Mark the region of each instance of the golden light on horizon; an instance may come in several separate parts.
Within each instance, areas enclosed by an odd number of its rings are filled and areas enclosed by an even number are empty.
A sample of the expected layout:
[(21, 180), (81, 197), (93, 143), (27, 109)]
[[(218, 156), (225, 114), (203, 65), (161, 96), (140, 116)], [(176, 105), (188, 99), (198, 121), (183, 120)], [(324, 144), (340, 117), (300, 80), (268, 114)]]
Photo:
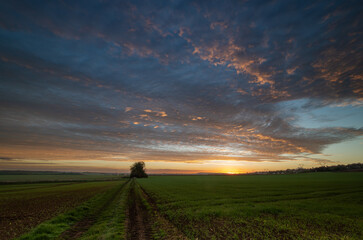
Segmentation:
[(227, 168), (223, 168), (223, 169), (219, 171), (221, 173), (231, 175), (235, 175), (245, 173), (245, 171), (243, 171), (240, 169), (228, 167)]
[(224, 172), (229, 175), (233, 175), (242, 174), (240, 172)]

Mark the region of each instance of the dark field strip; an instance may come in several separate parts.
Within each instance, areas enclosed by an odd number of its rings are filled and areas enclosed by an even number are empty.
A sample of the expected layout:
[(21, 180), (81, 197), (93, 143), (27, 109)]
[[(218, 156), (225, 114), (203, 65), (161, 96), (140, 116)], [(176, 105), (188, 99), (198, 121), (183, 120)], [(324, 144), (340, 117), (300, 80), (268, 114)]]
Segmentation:
[(21, 184), (42, 183), (42, 182), (46, 183), (63, 182), (74, 182), (97, 181), (120, 180), (121, 177), (116, 175), (102, 174), (60, 174), (56, 175), (52, 174), (44, 174), (34, 175), (30, 174), (28, 175), (0, 174), (0, 184), (15, 184), (13, 183)]
[(332, 239), (363, 239), (363, 173), (313, 173), (311, 174), (252, 176), (160, 176), (137, 180), (157, 206), (158, 212), (187, 237), (193, 239)]
[(95, 195), (107, 191), (118, 183), (112, 182), (89, 182), (87, 183), (62, 183), (14, 185), (6, 185), (0, 186), (0, 239), (2, 240), (14, 238), (28, 231), (40, 223), (49, 219), (61, 213), (73, 208), (83, 202), (89, 199)]

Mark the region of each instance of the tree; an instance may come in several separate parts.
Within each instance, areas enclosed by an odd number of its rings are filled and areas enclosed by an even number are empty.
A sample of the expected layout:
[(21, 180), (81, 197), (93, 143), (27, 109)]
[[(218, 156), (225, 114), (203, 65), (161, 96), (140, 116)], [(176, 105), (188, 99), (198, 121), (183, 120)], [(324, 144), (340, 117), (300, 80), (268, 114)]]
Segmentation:
[(136, 177), (137, 178), (147, 178), (148, 176), (145, 171), (145, 163), (143, 162), (135, 162), (130, 168), (131, 173), (130, 174), (130, 178)]

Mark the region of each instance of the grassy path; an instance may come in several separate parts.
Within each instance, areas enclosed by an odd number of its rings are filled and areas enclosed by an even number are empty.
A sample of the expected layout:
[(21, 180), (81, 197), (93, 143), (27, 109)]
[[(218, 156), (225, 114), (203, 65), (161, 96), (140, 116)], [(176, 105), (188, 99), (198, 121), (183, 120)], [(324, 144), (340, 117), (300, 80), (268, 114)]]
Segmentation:
[(121, 197), (124, 189), (128, 182), (125, 182), (123, 185), (114, 191), (112, 193), (105, 202), (96, 209), (86, 216), (81, 220), (75, 224), (69, 229), (62, 233), (59, 239), (77, 239), (79, 238), (91, 228), (96, 222), (99, 217), (100, 216), (104, 215), (103, 212), (112, 210), (112, 208), (116, 208), (118, 206), (114, 206), (118, 203), (117, 199)]
[(77, 239), (87, 240), (96, 239), (107, 239), (111, 240), (116, 239), (124, 239), (126, 234), (126, 229), (125, 225), (128, 194), (130, 186), (130, 181), (128, 181), (120, 188), (113, 198), (109, 201), (103, 206), (101, 211), (97, 214), (97, 220), (94, 221), (92, 226), (89, 227), (88, 231), (81, 235), (81, 237), (77, 237)]

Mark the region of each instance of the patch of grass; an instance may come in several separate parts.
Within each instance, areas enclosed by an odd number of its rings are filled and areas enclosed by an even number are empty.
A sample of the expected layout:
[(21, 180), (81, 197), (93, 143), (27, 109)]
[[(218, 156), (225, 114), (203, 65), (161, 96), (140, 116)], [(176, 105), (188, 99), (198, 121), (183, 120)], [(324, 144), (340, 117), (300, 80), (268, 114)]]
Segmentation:
[(130, 186), (129, 182), (107, 207), (101, 214), (94, 225), (84, 234), (82, 236), (80, 239), (84, 240), (99, 239), (105, 239), (109, 240), (118, 239), (123, 239), (125, 235), (125, 225), (126, 215), (125, 215), (127, 204), (127, 197), (128, 189)]
[(306, 174), (287, 175), (231, 176), (160, 176), (137, 180), (156, 202), (160, 213), (165, 216), (187, 236), (192, 239), (293, 239), (363, 239), (363, 233), (363, 173), (310, 173)]

